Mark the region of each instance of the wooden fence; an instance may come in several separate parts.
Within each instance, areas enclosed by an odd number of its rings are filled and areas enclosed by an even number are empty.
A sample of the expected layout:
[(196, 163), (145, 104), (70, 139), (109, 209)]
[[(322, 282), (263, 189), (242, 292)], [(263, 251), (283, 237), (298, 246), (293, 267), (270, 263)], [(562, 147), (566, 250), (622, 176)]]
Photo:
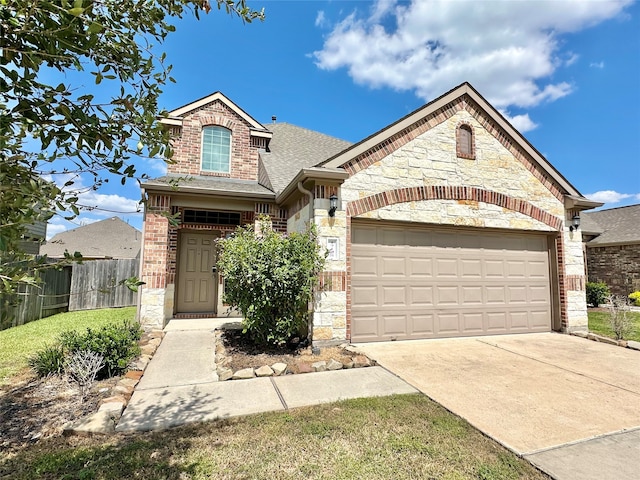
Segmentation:
[(134, 306), (137, 302), (137, 294), (123, 285), (118, 285), (120, 281), (138, 275), (139, 259), (118, 259), (116, 260), (94, 260), (58, 269), (53, 268), (45, 270), (41, 273), (42, 283), (37, 286), (20, 286), (16, 296), (0, 296), (0, 330), (37, 320), (60, 312), (115, 307)]
[(116, 260), (95, 260), (73, 265), (73, 269), (70, 292), (69, 311), (84, 310), (113, 307), (120, 307), (136, 305), (137, 299), (137, 294), (125, 286), (117, 283), (130, 277), (138, 275), (139, 259), (118, 259)]
[(61, 269), (50, 268), (41, 272), (42, 283), (36, 286), (28, 285), (20, 285), (16, 294), (12, 295), (0, 295), (0, 307), (2, 311), (0, 317), (0, 330), (15, 326), (20, 325), (58, 313), (67, 311), (72, 272), (72, 268), (68, 266)]

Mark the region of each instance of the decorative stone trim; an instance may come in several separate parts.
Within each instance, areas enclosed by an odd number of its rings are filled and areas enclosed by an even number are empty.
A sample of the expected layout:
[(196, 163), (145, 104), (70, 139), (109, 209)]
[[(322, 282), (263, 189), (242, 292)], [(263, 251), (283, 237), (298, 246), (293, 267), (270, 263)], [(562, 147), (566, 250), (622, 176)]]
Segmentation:
[(556, 254), (558, 269), (557, 275), (558, 275), (559, 294), (560, 314), (561, 331), (565, 332), (568, 331), (567, 295), (565, 268), (564, 243), (561, 235), (560, 234), (556, 240)]
[(343, 271), (335, 272), (330, 271), (320, 272), (319, 278), (319, 282), (318, 286), (320, 291), (346, 291), (346, 272)]
[(466, 110), (482, 125), (485, 130), (497, 140), (519, 161), (560, 201), (564, 201), (564, 195), (559, 185), (519, 146), (517, 142), (508, 135), (467, 95), (463, 95), (429, 115), (419, 120), (413, 124), (374, 146), (343, 165), (345, 169), (351, 176), (377, 162), (382, 160), (390, 154), (432, 128), (447, 120), (460, 111)]
[(565, 282), (566, 290), (582, 291), (586, 291), (585, 277), (582, 275), (567, 275)]
[(428, 186), (412, 187), (390, 190), (369, 196), (350, 202), (347, 207), (347, 217), (357, 216), (370, 211), (399, 203), (427, 200), (469, 200), (493, 204), (526, 215), (551, 227), (555, 230), (560, 230), (562, 226), (562, 220), (552, 215), (524, 200), (511, 197), (511, 196), (496, 192), (474, 187), (446, 186)]
[(236, 126), (236, 122), (229, 118), (221, 115), (205, 115), (198, 118), (199, 121), (202, 127), (211, 126), (220, 126), (232, 131)]

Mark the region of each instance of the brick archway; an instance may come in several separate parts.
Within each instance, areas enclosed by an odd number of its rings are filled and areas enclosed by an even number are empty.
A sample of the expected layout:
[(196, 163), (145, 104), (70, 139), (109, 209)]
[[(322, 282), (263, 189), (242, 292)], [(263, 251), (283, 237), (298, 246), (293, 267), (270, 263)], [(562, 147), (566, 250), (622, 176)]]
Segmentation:
[(492, 204), (523, 214), (543, 223), (558, 231), (562, 228), (562, 220), (552, 215), (524, 200), (518, 199), (501, 193), (474, 187), (440, 186), (419, 186), (390, 190), (362, 198), (348, 203), (347, 210), (347, 217), (354, 217), (373, 210), (400, 203), (427, 200), (465, 200), (482, 202)]

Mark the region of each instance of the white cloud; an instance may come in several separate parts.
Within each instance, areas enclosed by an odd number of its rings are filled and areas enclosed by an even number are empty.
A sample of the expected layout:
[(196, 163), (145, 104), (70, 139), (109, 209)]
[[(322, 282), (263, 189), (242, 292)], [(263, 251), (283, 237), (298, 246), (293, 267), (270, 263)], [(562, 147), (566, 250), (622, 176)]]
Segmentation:
[(315, 26), (318, 27), (324, 27), (326, 24), (326, 20), (324, 11), (320, 10), (317, 14), (315, 21)]
[(565, 65), (568, 66), (570, 66), (577, 62), (577, 61), (580, 57), (581, 56), (573, 52), (568, 52), (568, 57), (565, 61)]
[(621, 193), (611, 190), (602, 190), (604, 191), (599, 191), (589, 194), (585, 194), (586, 197), (592, 200), (609, 204), (611, 203), (613, 204), (621, 202), (621, 201), (631, 199), (640, 201), (640, 193), (632, 194)]
[(592, 68), (603, 69), (605, 65), (603, 61), (599, 61), (601, 62), (593, 62), (588, 65)]
[(502, 114), (518, 131), (522, 133), (533, 130), (539, 126), (531, 120), (528, 114), (523, 114), (519, 115), (511, 116), (506, 112), (503, 111)]
[(619, 14), (631, 0), (601, 2), (580, 0), (543, 3), (532, 1), (477, 2), (434, 0), (414, 0), (409, 3), (386, 0), (377, 0), (366, 16), (354, 11), (337, 24), (326, 38), (322, 50), (314, 52), (317, 65), (324, 70), (346, 69), (355, 82), (372, 87), (390, 87), (394, 89), (412, 91), (427, 101), (468, 80), (497, 108), (530, 107), (568, 95), (574, 87), (566, 81), (551, 79), (559, 67), (576, 62), (578, 53), (561, 51), (561, 34), (582, 30)]

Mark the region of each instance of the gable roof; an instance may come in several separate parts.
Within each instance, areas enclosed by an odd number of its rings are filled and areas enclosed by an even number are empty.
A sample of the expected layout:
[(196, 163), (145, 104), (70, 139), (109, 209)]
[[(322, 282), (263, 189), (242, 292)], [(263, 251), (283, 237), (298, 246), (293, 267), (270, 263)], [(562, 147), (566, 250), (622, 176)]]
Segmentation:
[(580, 198), (584, 198), (577, 189), (538, 152), (526, 139), (523, 135), (519, 132), (491, 105), (467, 82), (460, 85), (388, 126), (382, 129), (318, 165), (329, 167), (341, 167), (353, 159), (416, 123), (463, 96), (467, 95), (509, 136), (554, 180), (564, 189), (566, 193)]
[(619, 244), (633, 244), (640, 243), (640, 204), (591, 212), (583, 212), (581, 215), (581, 223), (580, 228), (584, 234), (597, 234), (598, 236), (588, 242), (587, 245), (599, 246)]
[(314, 166), (349, 147), (351, 143), (331, 136), (286, 123), (273, 123), (268, 126), (269, 130), (274, 133), (270, 142), (268, 151), (260, 151), (260, 157), (273, 189), (277, 194), (283, 191), (301, 170)]
[(64, 256), (65, 249), (72, 254), (77, 251), (81, 253), (84, 258), (137, 258), (140, 252), (142, 233), (117, 217), (106, 219), (57, 234), (41, 247), (40, 253), (49, 257), (60, 258)]
[(167, 116), (159, 119), (161, 123), (169, 125), (182, 126), (182, 117), (192, 111), (209, 104), (218, 101), (223, 103), (243, 119), (258, 136), (268, 136), (268, 130), (259, 122), (219, 91), (199, 99), (169, 112)]

